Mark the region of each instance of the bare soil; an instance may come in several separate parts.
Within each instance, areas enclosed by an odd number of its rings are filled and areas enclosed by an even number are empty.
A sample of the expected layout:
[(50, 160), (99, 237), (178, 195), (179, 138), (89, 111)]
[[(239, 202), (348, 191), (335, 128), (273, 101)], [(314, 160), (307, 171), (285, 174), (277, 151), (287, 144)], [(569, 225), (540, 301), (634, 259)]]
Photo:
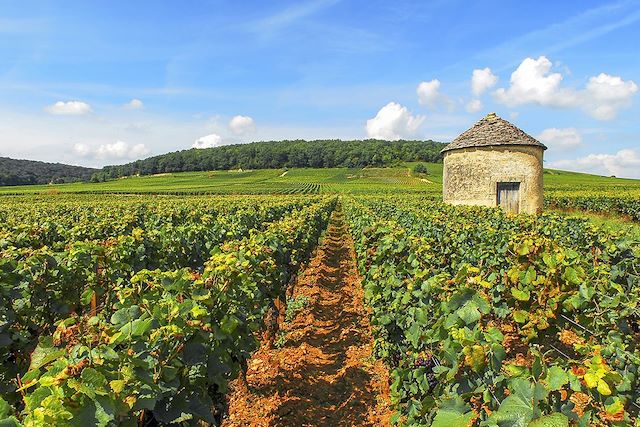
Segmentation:
[(281, 332), (287, 339), (278, 349), (265, 342), (248, 363), (247, 386), (240, 380), (234, 381), (228, 399), (228, 414), (223, 423), (223, 427), (251, 426), (388, 426), (391, 413), (388, 372), (381, 363), (372, 357), (373, 341), (367, 312), (363, 304), (363, 292), (356, 265), (353, 243), (339, 211), (333, 215), (325, 237), (308, 266), (298, 275), (293, 288), (293, 298), (308, 297), (308, 305), (297, 313), (294, 319), (281, 325)]

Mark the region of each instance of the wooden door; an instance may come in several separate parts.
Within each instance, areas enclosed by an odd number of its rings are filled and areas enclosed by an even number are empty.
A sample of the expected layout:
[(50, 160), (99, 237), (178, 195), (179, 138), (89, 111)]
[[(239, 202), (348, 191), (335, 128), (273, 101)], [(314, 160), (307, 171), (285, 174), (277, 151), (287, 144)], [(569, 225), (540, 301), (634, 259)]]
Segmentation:
[(519, 192), (520, 182), (497, 182), (497, 205), (501, 207), (505, 212), (510, 213), (519, 213)]

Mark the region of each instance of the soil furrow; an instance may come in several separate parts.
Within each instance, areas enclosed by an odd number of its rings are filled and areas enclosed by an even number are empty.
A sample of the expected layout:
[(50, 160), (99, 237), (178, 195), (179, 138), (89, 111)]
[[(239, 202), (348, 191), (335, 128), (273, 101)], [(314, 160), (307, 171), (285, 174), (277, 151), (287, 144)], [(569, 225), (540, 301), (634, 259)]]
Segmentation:
[(367, 312), (363, 305), (363, 293), (356, 265), (353, 242), (344, 223), (341, 213), (337, 211), (333, 215), (325, 237), (309, 264), (298, 276), (294, 284), (292, 301), (307, 301), (306, 306), (299, 311), (292, 320), (281, 325), (280, 337), (274, 349), (264, 343), (249, 362), (246, 387), (241, 381), (234, 381), (230, 395), (228, 415), (223, 425), (227, 427), (248, 426), (384, 426), (389, 424), (390, 411), (388, 373), (382, 364), (372, 357), (373, 342)]

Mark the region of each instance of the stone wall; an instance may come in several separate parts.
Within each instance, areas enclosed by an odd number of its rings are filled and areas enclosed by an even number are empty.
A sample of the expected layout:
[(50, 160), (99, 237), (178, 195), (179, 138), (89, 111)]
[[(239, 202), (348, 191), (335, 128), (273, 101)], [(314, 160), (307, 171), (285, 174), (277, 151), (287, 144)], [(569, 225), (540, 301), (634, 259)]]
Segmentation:
[(454, 204), (492, 206), (497, 206), (497, 182), (520, 182), (520, 213), (540, 213), (543, 208), (543, 169), (542, 165), (543, 153), (542, 147), (530, 146), (496, 146), (494, 147), (466, 148), (445, 152), (444, 161), (443, 184), (443, 198), (445, 203)]

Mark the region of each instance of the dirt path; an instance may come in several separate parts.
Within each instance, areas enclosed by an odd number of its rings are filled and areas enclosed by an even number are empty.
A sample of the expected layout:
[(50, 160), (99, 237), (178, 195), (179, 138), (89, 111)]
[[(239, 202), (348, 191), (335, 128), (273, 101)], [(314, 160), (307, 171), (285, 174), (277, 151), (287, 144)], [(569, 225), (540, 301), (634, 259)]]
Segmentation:
[(229, 401), (229, 413), (223, 427), (249, 426), (389, 426), (390, 409), (387, 370), (371, 356), (372, 340), (367, 313), (362, 303), (363, 293), (356, 267), (353, 243), (339, 212), (333, 215), (326, 237), (307, 268), (299, 275), (294, 286), (293, 299), (299, 301), (307, 299), (307, 306), (300, 310), (293, 320), (284, 323), (281, 328), (286, 340), (280, 347), (269, 350), (264, 344), (250, 361), (247, 378), (249, 389), (245, 388), (237, 380), (232, 386)]

